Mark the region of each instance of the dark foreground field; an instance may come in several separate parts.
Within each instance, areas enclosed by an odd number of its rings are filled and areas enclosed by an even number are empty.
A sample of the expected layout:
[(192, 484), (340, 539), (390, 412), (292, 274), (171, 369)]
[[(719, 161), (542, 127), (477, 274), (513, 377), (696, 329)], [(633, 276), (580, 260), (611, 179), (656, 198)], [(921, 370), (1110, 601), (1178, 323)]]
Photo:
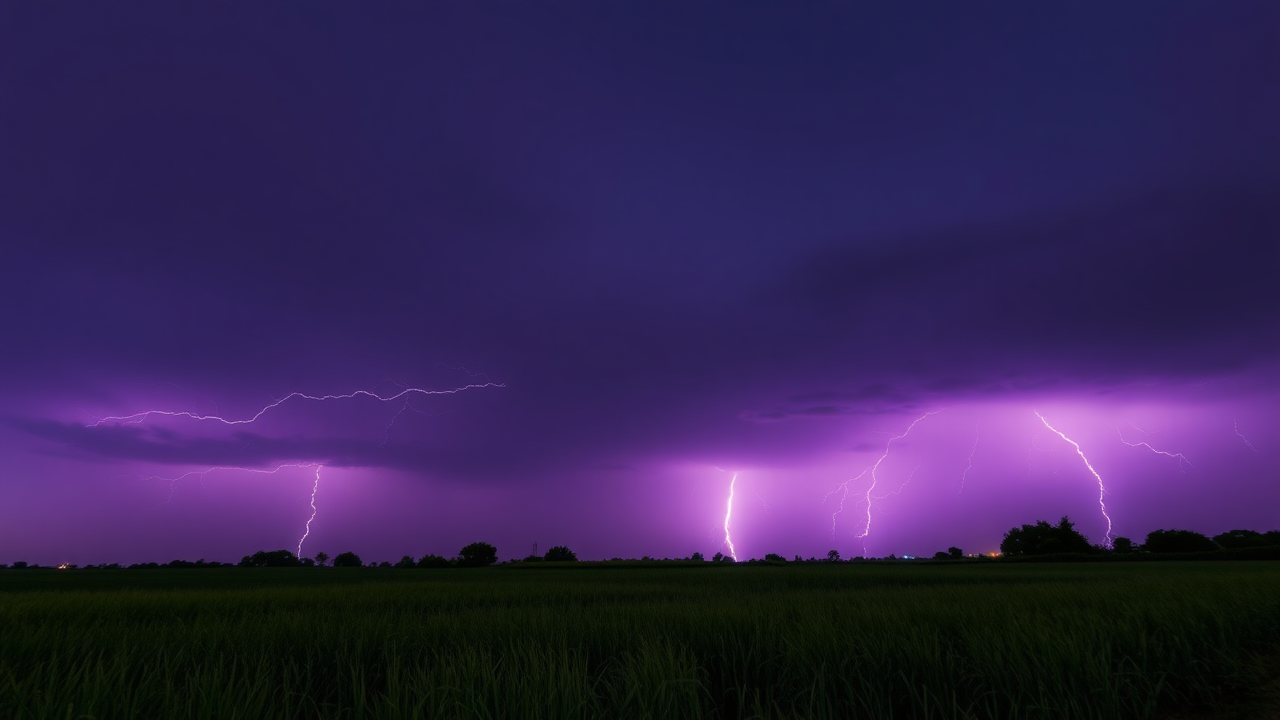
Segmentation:
[(628, 718), (632, 717), (999, 718), (1109, 718), (1198, 717), (1228, 703), (1247, 714), (1280, 647), (1280, 562), (1225, 563), (889, 565), (524, 570), (500, 567), (476, 570), (262, 569), (0, 572), (0, 718)]

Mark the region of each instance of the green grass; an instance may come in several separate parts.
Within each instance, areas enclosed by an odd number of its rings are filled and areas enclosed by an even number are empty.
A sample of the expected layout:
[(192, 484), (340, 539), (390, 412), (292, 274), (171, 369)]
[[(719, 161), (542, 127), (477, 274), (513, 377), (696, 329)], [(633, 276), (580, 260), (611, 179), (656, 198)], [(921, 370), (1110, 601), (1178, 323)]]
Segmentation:
[(478, 570), (262, 569), (0, 572), (0, 718), (684, 718), (1146, 718), (1219, 703), (1258, 682), (1251, 669), (1280, 648), (1280, 563), (1094, 564), (868, 565), (516, 571), (502, 567)]

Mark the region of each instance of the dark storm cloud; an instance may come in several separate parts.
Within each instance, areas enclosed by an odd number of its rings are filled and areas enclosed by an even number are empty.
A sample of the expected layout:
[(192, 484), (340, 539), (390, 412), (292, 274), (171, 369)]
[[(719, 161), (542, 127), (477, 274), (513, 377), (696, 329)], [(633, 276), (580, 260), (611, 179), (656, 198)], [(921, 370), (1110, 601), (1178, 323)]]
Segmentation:
[(518, 472), (538, 472), (542, 465), (529, 455), (513, 458), (495, 448), (461, 444), (439, 446), (411, 445), (335, 436), (306, 436), (273, 437), (251, 432), (235, 432), (221, 438), (191, 437), (165, 428), (115, 425), (95, 427), (52, 421), (21, 421), (10, 421), (10, 425), (32, 437), (48, 443), (46, 454), (88, 461), (138, 461), (160, 465), (252, 468), (261, 469), (288, 463), (316, 463), (334, 467), (383, 468), (412, 471), (436, 479), (505, 476)]

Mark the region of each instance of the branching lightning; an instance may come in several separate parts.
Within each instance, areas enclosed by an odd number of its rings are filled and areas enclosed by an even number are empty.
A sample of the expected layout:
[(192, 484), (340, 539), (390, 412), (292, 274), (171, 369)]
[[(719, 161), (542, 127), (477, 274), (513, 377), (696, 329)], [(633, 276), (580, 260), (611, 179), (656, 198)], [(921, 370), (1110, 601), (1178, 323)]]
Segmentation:
[(1107, 512), (1104, 500), (1106, 493), (1104, 482), (1101, 476), (1094, 468), (1077, 443), (1069, 438), (1063, 433), (1052, 426), (1045, 417), (1037, 411), (1033, 411), (1036, 415), (1049, 430), (1056, 434), (1073, 447), (1097, 481), (1099, 492), (1098, 502), (1101, 512), (1107, 523), (1107, 528), (1104, 538), (1104, 544), (1109, 547), (1111, 543), (1112, 522)]
[[(1181, 453), (1170, 453), (1155, 448), (1145, 441), (1136, 443), (1128, 442), (1124, 437), (1122, 432), (1116, 427), (1117, 433), (1122, 443), (1130, 447), (1143, 447), (1154, 453), (1179, 460), (1179, 467), (1181, 471), (1185, 472), (1185, 466), (1191, 466), (1190, 461)], [(1140, 429), (1138, 429), (1145, 434), (1151, 435)]]
[(972, 468), (973, 459), (979, 440), (979, 435), (978, 428), (975, 426), (975, 438), (967, 461), (967, 465), (964, 471), (963, 471), (959, 490), (957, 494), (962, 494), (964, 490), (968, 474)]
[(736, 563), (737, 559), (736, 551), (731, 538), (731, 518), (737, 475), (735, 472), (732, 477), (729, 489), (729, 493), (723, 525), (724, 529), (724, 542), (728, 549), (730, 555)]
[(856, 482), (866, 475), (871, 469), (870, 465), (856, 476), (841, 483), (832, 491), (824, 497), (823, 504), (833, 495), (837, 493), (841, 494), (839, 505), (837, 509), (832, 515), (832, 539), (836, 539), (837, 516), (844, 511), (844, 503), (848, 496), (850, 483)]
[(871, 481), (865, 493), (866, 511), (865, 523), (862, 532), (855, 536), (863, 545), (863, 555), (866, 556), (865, 540), (871, 530), (873, 504), (876, 498), (874, 493), (879, 481), (877, 473), (880, 466), (889, 455), (892, 445), (896, 441), (905, 438), (918, 423), (941, 411), (931, 411), (913, 421), (900, 435), (893, 436), (887, 441), (884, 452), (876, 462), (870, 467)]
[(311, 522), (315, 519), (317, 512), (317, 508), (315, 501), (317, 491), (320, 479), (320, 472), (323, 466), (317, 465), (315, 468), (315, 480), (310, 500), (310, 504), (312, 512), (310, 516), (306, 522), (304, 532), (298, 542), (297, 547), (296, 557), (302, 558), (302, 546), (309, 535)]
[(1238, 421), (1233, 421), (1234, 430), (1236, 435), (1241, 438), (1245, 445), (1252, 451), (1256, 453), (1258, 452), (1257, 450), (1245, 436), (1239, 431), (1238, 426)]
[[(386, 426), (381, 446), (385, 446), (389, 439), (391, 429), (400, 415), (408, 410), (427, 415), (409, 402), (412, 395), (453, 395), (467, 390), (494, 387), (506, 387), (503, 383), (490, 382), (486, 377), (484, 382), (473, 383), (450, 389), (430, 389), (400, 385), (401, 389), (392, 395), (383, 395), (374, 390), (359, 390), (344, 394), (312, 395), (300, 392), (292, 392), (264, 406), (251, 416), (237, 419), (229, 418), (216, 414), (207, 415), (189, 411), (146, 410), (131, 414), (101, 418), (86, 427), (99, 427), (108, 423), (140, 424), (152, 417), (184, 418), (197, 421), (211, 421), (228, 426), (246, 425), (256, 422), (269, 411), (293, 399), (328, 401), (362, 397), (384, 402), (403, 400), (403, 404)], [(157, 478), (169, 481), (169, 494), (165, 504), (171, 500), (178, 483), (187, 477), (196, 476), (202, 480), (207, 473), (221, 470), (273, 474), (285, 468), (305, 467), (314, 468), (315, 476), (310, 499), (311, 514), (305, 524), (304, 531), (297, 544), (297, 556), (301, 557), (302, 547), (310, 532), (311, 524), (317, 514), (316, 499), (322, 466), (318, 463), (292, 463), (265, 469), (230, 466), (221, 466), (190, 472), (171, 478)], [(726, 514), (726, 538), (728, 529), (728, 518)]]
[(322, 465), (317, 463), (288, 463), (269, 468), (255, 468), (236, 466), (216, 466), (203, 469), (190, 471), (174, 477), (148, 476), (149, 479), (163, 480), (169, 482), (169, 493), (163, 505), (171, 501), (177, 485), (180, 481), (192, 477), (197, 477), (202, 481), (207, 474), (220, 471), (229, 471), (271, 475), (290, 468), (313, 468), (315, 476), (310, 502), (312, 512), (305, 525), (304, 532), (297, 544), (297, 555), (300, 559), (302, 545), (309, 535), (311, 522), (315, 519), (317, 511), (315, 503)]
[(395, 394), (384, 396), (369, 390), (358, 390), (345, 394), (311, 395), (300, 392), (293, 392), (268, 404), (249, 417), (240, 419), (230, 419), (217, 415), (204, 415), (187, 411), (146, 410), (128, 415), (103, 417), (88, 426), (97, 427), (106, 423), (140, 423), (153, 416), (183, 418), (200, 421), (213, 421), (229, 426), (250, 424), (256, 421), (269, 411), (294, 398), (317, 401), (348, 399), (363, 397), (374, 399), (381, 402), (391, 402), (414, 394), (429, 395), (453, 395), (467, 390), (494, 387), (506, 387), (503, 383), (486, 382), (465, 385), (450, 389), (441, 390), (412, 387), (405, 388)]

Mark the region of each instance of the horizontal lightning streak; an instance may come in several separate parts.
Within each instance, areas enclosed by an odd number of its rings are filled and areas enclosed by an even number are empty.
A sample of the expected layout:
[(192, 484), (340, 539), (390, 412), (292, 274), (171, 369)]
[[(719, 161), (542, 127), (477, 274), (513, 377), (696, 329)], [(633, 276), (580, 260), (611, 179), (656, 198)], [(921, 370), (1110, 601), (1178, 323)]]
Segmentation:
[(1130, 447), (1142, 447), (1147, 449), (1154, 453), (1179, 460), (1179, 469), (1185, 472), (1184, 464), (1191, 467), (1192, 463), (1181, 453), (1171, 453), (1157, 449), (1146, 442), (1133, 443), (1126, 440), (1120, 430), (1116, 428), (1117, 433), (1122, 443)]
[(140, 423), (152, 416), (183, 418), (199, 421), (213, 421), (230, 426), (250, 424), (256, 421), (269, 411), (292, 399), (323, 401), (366, 397), (382, 402), (390, 402), (413, 394), (430, 395), (453, 395), (467, 390), (494, 387), (506, 387), (501, 383), (486, 382), (466, 385), (451, 389), (440, 390), (412, 387), (404, 389), (392, 395), (384, 396), (372, 391), (360, 390), (345, 394), (311, 395), (299, 392), (293, 392), (263, 407), (250, 417), (241, 419), (230, 419), (217, 415), (204, 415), (188, 411), (146, 410), (128, 415), (103, 417), (87, 427), (97, 427), (105, 423)]

